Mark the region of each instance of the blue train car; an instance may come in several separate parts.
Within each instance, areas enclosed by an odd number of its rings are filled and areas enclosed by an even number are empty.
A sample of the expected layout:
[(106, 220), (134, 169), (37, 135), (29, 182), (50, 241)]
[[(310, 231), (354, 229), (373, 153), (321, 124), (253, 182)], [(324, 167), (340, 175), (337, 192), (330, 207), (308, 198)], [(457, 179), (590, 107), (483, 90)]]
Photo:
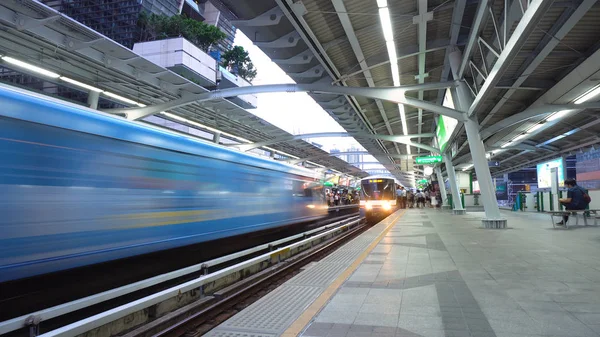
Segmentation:
[(224, 148), (214, 144), (60, 101), (5, 86), (0, 86), (0, 251), (0, 282), (203, 242), (325, 217), (327, 211), (319, 194), (311, 192), (317, 178), (312, 171)]

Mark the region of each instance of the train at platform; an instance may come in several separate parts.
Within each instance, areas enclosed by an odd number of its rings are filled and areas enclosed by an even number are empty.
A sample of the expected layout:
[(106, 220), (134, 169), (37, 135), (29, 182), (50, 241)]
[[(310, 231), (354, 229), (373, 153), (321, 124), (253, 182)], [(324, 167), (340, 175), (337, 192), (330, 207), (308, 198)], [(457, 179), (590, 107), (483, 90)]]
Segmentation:
[(361, 214), (366, 217), (367, 222), (371, 223), (384, 218), (392, 213), (396, 208), (397, 201), (396, 196), (396, 189), (400, 184), (396, 179), (388, 176), (382, 176), (376, 175), (363, 178), (360, 183), (361, 190), (360, 203)]
[(321, 219), (327, 215), (322, 186), (314, 171), (226, 148), (216, 144), (90, 109), (0, 84), (0, 148), (2, 158), (0, 165), (0, 282), (14, 280), (174, 248)]

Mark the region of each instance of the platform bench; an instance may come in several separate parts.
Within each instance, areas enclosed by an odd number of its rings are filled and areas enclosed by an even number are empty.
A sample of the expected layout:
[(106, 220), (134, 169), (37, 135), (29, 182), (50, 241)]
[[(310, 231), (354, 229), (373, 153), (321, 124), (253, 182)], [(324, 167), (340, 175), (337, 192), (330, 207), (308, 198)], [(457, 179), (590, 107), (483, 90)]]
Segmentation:
[(569, 215), (570, 220), (563, 226), (568, 229), (568, 225), (571, 221), (574, 217), (576, 221), (575, 226), (578, 226), (579, 216), (582, 216), (584, 221), (584, 226), (588, 226), (588, 221), (586, 220), (590, 217), (594, 219), (594, 226), (597, 226), (597, 221), (600, 217), (600, 210), (596, 209), (591, 209), (589, 210), (571, 210), (555, 211), (551, 211), (547, 212), (551, 217), (553, 228), (557, 228), (556, 227), (555, 217), (559, 217), (562, 221), (562, 216)]

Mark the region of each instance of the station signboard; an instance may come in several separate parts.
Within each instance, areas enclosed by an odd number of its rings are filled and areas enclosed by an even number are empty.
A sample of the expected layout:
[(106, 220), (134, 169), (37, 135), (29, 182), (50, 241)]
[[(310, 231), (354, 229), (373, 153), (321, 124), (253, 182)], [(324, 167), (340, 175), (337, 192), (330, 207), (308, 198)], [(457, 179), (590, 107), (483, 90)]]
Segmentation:
[(430, 164), (441, 163), (442, 161), (442, 156), (425, 156), (423, 157), (416, 157), (416, 164), (421, 165), (426, 164)]

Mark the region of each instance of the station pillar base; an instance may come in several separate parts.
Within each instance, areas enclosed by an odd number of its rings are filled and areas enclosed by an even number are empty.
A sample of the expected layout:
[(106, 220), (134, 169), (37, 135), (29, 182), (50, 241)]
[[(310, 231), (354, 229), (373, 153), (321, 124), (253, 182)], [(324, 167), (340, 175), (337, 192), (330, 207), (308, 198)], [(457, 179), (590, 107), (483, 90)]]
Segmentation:
[(458, 210), (454, 209), (453, 212), (454, 215), (462, 215), (466, 214), (466, 210), (462, 209)]
[(507, 220), (505, 219), (482, 219), (482, 224), (483, 228), (490, 229), (506, 229), (507, 227)]
[(443, 210), (452, 210), (452, 206), (448, 205), (442, 205), (441, 208)]

